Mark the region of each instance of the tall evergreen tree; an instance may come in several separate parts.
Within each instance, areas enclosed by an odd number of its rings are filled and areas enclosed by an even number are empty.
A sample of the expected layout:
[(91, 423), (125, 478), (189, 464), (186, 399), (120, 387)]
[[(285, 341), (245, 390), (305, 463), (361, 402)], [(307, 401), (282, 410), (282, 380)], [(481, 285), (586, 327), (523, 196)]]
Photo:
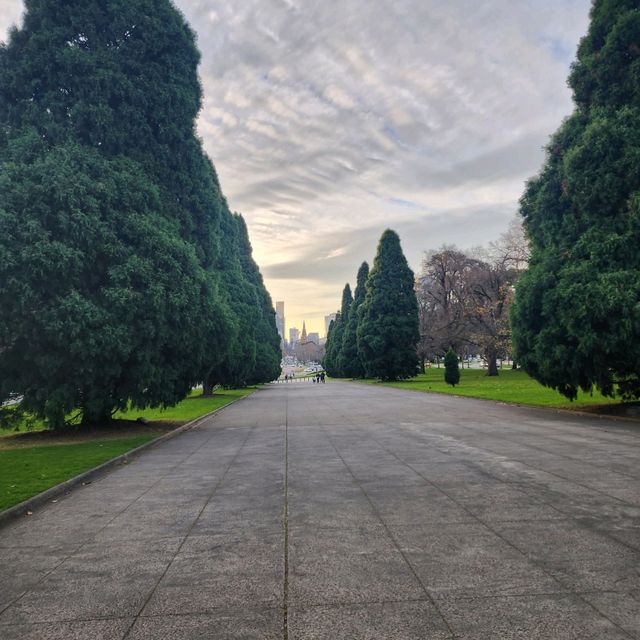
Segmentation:
[(65, 415), (79, 407), (87, 423), (108, 420), (113, 409), (124, 408), (130, 398), (137, 406), (175, 404), (198, 378), (202, 332), (200, 315), (217, 312), (210, 303), (215, 293), (199, 263), (194, 248), (177, 235), (173, 226), (156, 212), (162, 205), (157, 187), (130, 160), (104, 158), (96, 151), (68, 143), (52, 149), (42, 149), (23, 155), (24, 146), (18, 145), (15, 159), (5, 151), (0, 191), (0, 398), (14, 391), (24, 397), (24, 407), (47, 418), (52, 426), (61, 426)]
[(211, 393), (214, 386), (241, 387), (246, 385), (255, 367), (257, 347), (255, 336), (255, 327), (259, 317), (259, 303), (256, 288), (246, 279), (240, 257), (240, 229), (232, 213), (225, 208), (221, 216), (221, 249), (217, 268), (220, 273), (220, 291), (226, 308), (229, 309), (232, 329), (227, 336), (227, 345), (222, 358), (216, 358), (207, 369), (204, 379), (204, 395)]
[(640, 12), (637, 0), (596, 0), (592, 8), (590, 30), (582, 41), (569, 79), (577, 108), (554, 135), (548, 147), (546, 163), (540, 175), (529, 183), (520, 204), (532, 250), (530, 265), (517, 286), (512, 322), (517, 358), (527, 372), (546, 385), (556, 389), (569, 398), (575, 398), (579, 388), (589, 391), (593, 386), (610, 396), (617, 382), (628, 395), (640, 396), (640, 323), (637, 316), (640, 293), (640, 119)]
[(335, 376), (340, 377), (344, 377), (345, 373), (343, 369), (344, 360), (342, 355), (343, 339), (344, 332), (349, 321), (351, 307), (353, 302), (353, 296), (348, 282), (343, 289), (340, 313), (340, 319), (337, 323), (332, 336), (333, 344), (333, 353), (332, 355), (335, 368)]
[(412, 377), (417, 374), (418, 359), (416, 348), (419, 338), (418, 310), (414, 286), (414, 275), (407, 262), (400, 245), (400, 239), (394, 231), (387, 229), (381, 237), (374, 263), (366, 284), (366, 296), (361, 308), (362, 314), (357, 333), (358, 339), (358, 348), (367, 376), (388, 380)]
[[(224, 199), (215, 170), (195, 134), (195, 119), (202, 103), (197, 71), (199, 56), (192, 31), (170, 0), (116, 0), (106, 3), (95, 0), (26, 0), (23, 26), (11, 32), (9, 42), (0, 51), (0, 399), (13, 391), (24, 395), (24, 405), (58, 425), (73, 408), (81, 408), (87, 422), (102, 421), (131, 401), (136, 406), (174, 404), (194, 384), (227, 365), (224, 383), (262, 378), (258, 371), (259, 357), (273, 370), (274, 353), (260, 352), (258, 333), (271, 345), (268, 294), (243, 262), (244, 238)], [(244, 333), (248, 319), (254, 329)]]
[(341, 313), (338, 311), (335, 319), (331, 321), (328, 331), (325, 347), (325, 353), (322, 364), (329, 376), (334, 377), (340, 377), (338, 366), (336, 361), (337, 353), (337, 339), (335, 337), (341, 323)]
[(275, 312), (271, 298), (266, 288), (260, 271), (252, 256), (252, 250), (245, 221), (239, 214), (235, 214), (235, 218), (238, 229), (239, 249), (239, 256), (244, 277), (255, 288), (257, 300), (257, 316), (253, 330), (255, 342), (255, 364), (248, 376), (248, 382), (252, 384), (265, 383), (275, 380), (280, 376), (282, 355), (280, 338), (275, 321)]
[(357, 331), (359, 320), (359, 310), (365, 298), (366, 292), (366, 283), (369, 273), (369, 267), (367, 262), (363, 262), (358, 271), (357, 278), (357, 284), (354, 295), (353, 302), (351, 306), (348, 321), (344, 328), (342, 342), (342, 347), (340, 353), (340, 369), (345, 377), (359, 378), (364, 377), (365, 373), (363, 365), (358, 352), (357, 341)]

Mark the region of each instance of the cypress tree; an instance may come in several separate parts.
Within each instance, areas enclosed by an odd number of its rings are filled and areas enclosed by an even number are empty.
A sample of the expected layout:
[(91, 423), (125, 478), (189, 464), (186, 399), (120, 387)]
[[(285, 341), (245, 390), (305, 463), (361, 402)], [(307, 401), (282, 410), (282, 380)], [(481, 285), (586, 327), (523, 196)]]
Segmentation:
[(333, 349), (332, 356), (335, 369), (335, 377), (343, 377), (346, 375), (343, 368), (344, 359), (342, 353), (344, 332), (349, 321), (350, 311), (353, 301), (350, 285), (347, 283), (343, 289), (340, 313), (340, 319), (337, 323), (332, 336), (333, 342)]
[(205, 272), (201, 269), (194, 248), (175, 233), (175, 228), (156, 213), (162, 206), (158, 190), (136, 164), (126, 159), (107, 160), (95, 151), (69, 143), (51, 149), (39, 148), (23, 156), (20, 144), (12, 157), (5, 151), (4, 172), (0, 184), (0, 398), (14, 392), (24, 396), (23, 407), (48, 419), (51, 426), (61, 426), (66, 414), (79, 407), (86, 423), (109, 420), (112, 410), (125, 408), (129, 399), (137, 406), (173, 404), (185, 395), (197, 378), (200, 363), (199, 343), (203, 336), (199, 315), (216, 310), (208, 305), (213, 293)]
[(228, 387), (242, 387), (246, 385), (252, 372), (255, 368), (257, 347), (254, 330), (259, 316), (259, 303), (256, 289), (246, 280), (240, 257), (240, 229), (232, 213), (225, 208), (221, 217), (221, 249), (217, 267), (220, 273), (220, 290), (224, 303), (229, 312), (232, 329), (226, 337), (227, 341), (226, 349), (221, 358), (213, 360), (214, 366), (209, 367), (204, 380), (204, 390), (206, 396), (216, 384)]
[(590, 30), (582, 41), (569, 79), (577, 108), (554, 135), (548, 147), (546, 162), (539, 176), (530, 181), (520, 204), (532, 250), (529, 269), (518, 282), (512, 320), (516, 357), (526, 371), (542, 383), (573, 399), (580, 388), (589, 392), (594, 386), (606, 395), (613, 395), (616, 382), (628, 396), (640, 396), (640, 324), (638, 320), (638, 301), (640, 297), (640, 134), (640, 45), (640, 13), (637, 0), (596, 0), (592, 8)]
[(280, 376), (282, 355), (281, 350), (281, 341), (277, 329), (275, 318), (275, 312), (271, 298), (266, 288), (260, 271), (252, 256), (252, 250), (245, 221), (239, 214), (235, 214), (235, 220), (238, 228), (239, 250), (239, 256), (244, 277), (249, 284), (255, 288), (257, 303), (255, 323), (253, 329), (255, 344), (255, 361), (253, 369), (249, 372), (247, 381), (251, 384), (265, 383), (275, 380)]
[(257, 359), (256, 335), (242, 333), (245, 311), (253, 313), (257, 327), (264, 300), (247, 279), (237, 256), (242, 242), (221, 191), (218, 178), (195, 133), (195, 119), (202, 103), (197, 71), (199, 56), (192, 31), (170, 0), (116, 0), (106, 3), (95, 0), (27, 0), (23, 26), (11, 32), (9, 43), (0, 48), (0, 242), (0, 399), (13, 391), (24, 396), (24, 406), (59, 426), (70, 411), (80, 407), (87, 422), (103, 421), (130, 401), (138, 407), (172, 404), (183, 397), (191, 386), (227, 361), (232, 350), (243, 358), (224, 380), (244, 380), (256, 375)]
[(335, 337), (341, 323), (341, 313), (338, 311), (335, 319), (331, 321), (328, 332), (325, 348), (325, 353), (322, 364), (328, 375), (332, 377), (339, 377), (339, 371), (336, 362), (337, 340)]
[(444, 379), (446, 383), (454, 387), (459, 383), (460, 379), (459, 360), (457, 355), (451, 346), (446, 353), (444, 359), (445, 370), (444, 373)]
[(353, 302), (350, 309), (349, 318), (343, 332), (342, 346), (340, 354), (340, 367), (345, 377), (359, 378), (364, 377), (364, 367), (359, 356), (357, 344), (357, 331), (359, 320), (359, 310), (365, 298), (366, 292), (366, 283), (369, 273), (369, 267), (367, 262), (363, 262), (358, 271), (357, 278), (357, 285), (355, 290)]
[(358, 348), (367, 376), (388, 380), (412, 377), (417, 374), (418, 359), (416, 345), (419, 339), (418, 307), (414, 287), (414, 275), (409, 267), (400, 245), (400, 239), (394, 231), (387, 229), (381, 237), (374, 263), (366, 284), (366, 295), (362, 307), (362, 314), (357, 333), (358, 341)]

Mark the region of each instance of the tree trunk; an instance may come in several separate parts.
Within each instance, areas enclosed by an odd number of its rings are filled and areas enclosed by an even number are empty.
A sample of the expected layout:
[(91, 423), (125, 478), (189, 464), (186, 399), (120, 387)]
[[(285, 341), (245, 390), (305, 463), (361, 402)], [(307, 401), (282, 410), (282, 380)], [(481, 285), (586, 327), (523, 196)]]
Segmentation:
[(57, 431), (63, 429), (66, 425), (65, 419), (65, 415), (63, 411), (57, 411), (56, 409), (55, 413), (47, 413), (47, 423), (49, 428)]
[(422, 374), (425, 374), (426, 372), (425, 356), (423, 354), (420, 359), (420, 363), (421, 371)]
[(497, 355), (495, 351), (491, 350), (486, 352), (485, 355), (487, 362), (487, 376), (494, 377), (499, 375), (497, 364)]
[(111, 407), (96, 407), (88, 408), (83, 408), (81, 426), (101, 426), (110, 423), (113, 419)]
[(206, 379), (203, 383), (203, 396), (206, 397), (211, 397), (213, 394), (213, 390), (214, 384), (212, 380), (208, 379)]
[(516, 359), (514, 358), (512, 362), (512, 370), (516, 370), (518, 369), (518, 365)]

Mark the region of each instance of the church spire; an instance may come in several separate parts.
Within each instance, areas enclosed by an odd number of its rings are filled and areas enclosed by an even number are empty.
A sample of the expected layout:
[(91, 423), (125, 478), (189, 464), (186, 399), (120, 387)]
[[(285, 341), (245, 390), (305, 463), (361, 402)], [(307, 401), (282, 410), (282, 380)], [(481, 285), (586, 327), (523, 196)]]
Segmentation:
[(308, 340), (308, 338), (306, 330), (306, 321), (303, 320), (303, 327), (302, 332), (300, 338), (300, 342), (305, 344)]

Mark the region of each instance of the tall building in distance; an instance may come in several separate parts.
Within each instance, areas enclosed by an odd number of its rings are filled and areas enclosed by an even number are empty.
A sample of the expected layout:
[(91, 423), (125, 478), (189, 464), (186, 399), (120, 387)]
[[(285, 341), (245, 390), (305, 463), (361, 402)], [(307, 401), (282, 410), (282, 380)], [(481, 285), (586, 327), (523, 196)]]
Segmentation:
[(308, 342), (311, 342), (315, 344), (315, 345), (319, 345), (320, 341), (320, 338), (319, 333), (315, 332), (310, 332), (308, 335)]
[(298, 343), (299, 339), (300, 332), (299, 331), (296, 327), (293, 327), (289, 329), (289, 343), (290, 347), (294, 347)]
[(329, 327), (331, 322), (336, 319), (337, 313), (333, 313), (326, 316), (324, 316), (325, 328), (325, 336), (328, 335)]
[(285, 340), (285, 333), (286, 325), (285, 320), (284, 301), (276, 301), (276, 322), (277, 330), (280, 336), (283, 341)]

